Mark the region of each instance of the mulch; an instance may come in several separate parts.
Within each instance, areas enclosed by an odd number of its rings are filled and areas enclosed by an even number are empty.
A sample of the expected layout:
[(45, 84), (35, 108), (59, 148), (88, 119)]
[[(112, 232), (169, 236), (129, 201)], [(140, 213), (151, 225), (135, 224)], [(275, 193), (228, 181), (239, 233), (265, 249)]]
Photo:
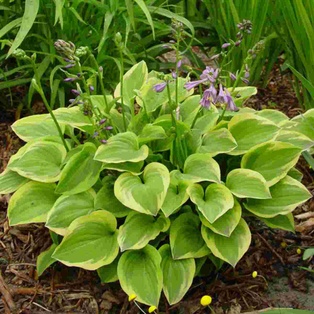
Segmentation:
[[(209, 309), (202, 309), (199, 303), (200, 298), (206, 293), (214, 297), (212, 306), (216, 314), (235, 314), (276, 306), (314, 310), (314, 304), (304, 303), (301, 297), (314, 296), (314, 273), (301, 268), (314, 269), (313, 259), (309, 261), (303, 261), (301, 255), (296, 252), (298, 248), (303, 249), (314, 245), (314, 203), (313, 199), (297, 208), (294, 212), (297, 229), (295, 233), (269, 229), (255, 219), (248, 220), (252, 233), (252, 242), (249, 250), (235, 269), (225, 264), (219, 273), (213, 272), (208, 276), (196, 278), (189, 292), (182, 302), (170, 307), (162, 296), (161, 300), (160, 313), (178, 314), (209, 313)], [(135, 304), (128, 302), (127, 297), (117, 284), (101, 284), (96, 272), (66, 267), (59, 263), (54, 263), (39, 279), (36, 272), (36, 257), (50, 246), (51, 242), (48, 230), (41, 224), (24, 225), (10, 228), (6, 217), (7, 204), (11, 195), (5, 195), (0, 198), (0, 291), (3, 295), (0, 299), (0, 313), (40, 314), (46, 313), (134, 314), (140, 312)], [(279, 67), (275, 67), (266, 88), (260, 89), (258, 94), (247, 104), (255, 109), (274, 108), (282, 111), (292, 117), (302, 112), (292, 88), (290, 78), (281, 75)], [(4, 169), (11, 155), (17, 151), (23, 143), (11, 132), (10, 125), (13, 119), (8, 118), (6, 122), (0, 122), (0, 172)], [(302, 158), (297, 165), (304, 175), (303, 183), (314, 194), (313, 171)], [(281, 301), (269, 296), (270, 286), (280, 278), (286, 278), (288, 291), (281, 295)], [(258, 271), (258, 277), (252, 278), (252, 271)], [(280, 286), (275, 294), (279, 294), (284, 287)]]

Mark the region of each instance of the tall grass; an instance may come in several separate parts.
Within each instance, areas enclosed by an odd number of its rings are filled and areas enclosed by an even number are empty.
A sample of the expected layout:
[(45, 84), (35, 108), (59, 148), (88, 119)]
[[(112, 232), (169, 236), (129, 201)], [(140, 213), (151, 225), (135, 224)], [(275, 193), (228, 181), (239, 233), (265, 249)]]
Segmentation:
[[(314, 0), (277, 0), (274, 9), (274, 14), (271, 15), (275, 28), (284, 46), (284, 49), (288, 63), (292, 66), (308, 81), (314, 86), (314, 4)], [(306, 85), (303, 84), (302, 94), (299, 93), (298, 79), (296, 79), (296, 90), (299, 99), (306, 109), (313, 108), (314, 106), (314, 98), (312, 93), (307, 90)]]
[[(96, 55), (97, 60), (104, 68), (104, 73), (108, 89), (115, 85), (119, 75), (117, 69), (119, 55), (114, 39), (117, 32), (121, 32), (124, 43), (124, 60), (126, 69), (141, 59), (146, 60), (153, 69), (159, 67), (156, 57), (166, 51), (161, 39), (168, 39), (171, 32), (171, 22), (173, 18), (181, 21), (184, 25), (190, 39), (186, 46), (189, 46), (194, 36), (194, 27), (187, 19), (175, 13), (175, 7), (177, 1), (143, 0), (49, 0), (42, 1), (38, 0), (1, 0), (0, 5), (0, 40), (2, 50), (0, 54), (0, 63), (2, 70), (0, 74), (0, 90), (9, 88), (30, 82), (33, 74), (31, 69), (22, 63), (14, 64), (10, 61), (5, 61), (17, 48), (21, 48), (30, 54), (36, 52), (38, 65), (42, 70), (42, 80), (47, 81), (45, 85), (49, 86), (48, 81), (52, 79), (60, 80), (58, 73), (54, 68), (56, 56), (53, 44), (56, 39), (62, 39), (73, 42), (78, 46), (88, 46)], [(49, 82), (56, 87), (61, 95), (64, 87), (61, 80), (59, 85)], [(53, 98), (59, 105), (63, 105), (62, 96)], [(84, 65), (87, 70), (89, 65), (88, 61)], [(51, 77), (50, 72), (55, 74)]]

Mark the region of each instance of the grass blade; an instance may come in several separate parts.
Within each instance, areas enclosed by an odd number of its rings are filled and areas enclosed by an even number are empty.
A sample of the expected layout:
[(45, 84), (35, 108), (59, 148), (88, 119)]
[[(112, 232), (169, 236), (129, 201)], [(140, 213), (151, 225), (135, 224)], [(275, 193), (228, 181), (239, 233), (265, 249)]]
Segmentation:
[(22, 18), (18, 18), (5, 25), (0, 31), (0, 38), (10, 31), (11, 30), (21, 24), (22, 20)]
[(12, 53), (14, 51), (19, 47), (25, 38), (32, 27), (37, 16), (37, 15), (39, 8), (39, 0), (26, 0), (25, 5), (24, 16), (23, 14), (21, 26), (11, 47), (8, 53), (7, 57), (9, 57)]
[(148, 8), (143, 0), (135, 0), (135, 1), (141, 9), (145, 15), (149, 24), (151, 27), (153, 35), (154, 40), (155, 38), (155, 32), (154, 25), (150, 12)]

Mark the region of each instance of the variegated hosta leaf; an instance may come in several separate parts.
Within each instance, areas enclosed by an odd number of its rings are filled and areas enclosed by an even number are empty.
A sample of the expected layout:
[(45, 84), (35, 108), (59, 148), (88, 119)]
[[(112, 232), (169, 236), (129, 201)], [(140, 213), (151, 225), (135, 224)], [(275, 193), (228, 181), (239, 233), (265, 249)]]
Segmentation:
[(140, 147), (137, 136), (131, 132), (125, 132), (123, 133), (119, 133), (109, 138), (107, 144), (103, 145), (98, 148), (95, 156), (95, 160), (101, 161), (105, 163), (115, 163), (132, 162), (134, 163), (142, 161), (146, 159), (149, 151), (148, 146), (144, 145)]
[(146, 247), (140, 250), (135, 250), (124, 252), (121, 257), (118, 263), (118, 277), (122, 288), (127, 295), (135, 294), (137, 301), (150, 306), (158, 306), (159, 301), (162, 289), (163, 276), (160, 264), (161, 264), (161, 257), (157, 249), (150, 245), (147, 245)]
[(235, 200), (233, 208), (229, 210), (212, 224), (200, 213), (199, 212), (200, 219), (203, 225), (210, 229), (214, 232), (223, 236), (229, 237), (234, 230), (238, 224), (241, 218), (242, 210), (241, 205)]
[(67, 232), (60, 245), (56, 249), (52, 257), (66, 265), (80, 267), (89, 270), (95, 270), (105, 265), (112, 263), (118, 254), (119, 248), (117, 240), (118, 233), (117, 226), (117, 222), (114, 216), (110, 213), (103, 210), (99, 210), (88, 215), (80, 217), (73, 221), (68, 228)]
[[(24, 141), (27, 142), (37, 139), (48, 136), (59, 136), (58, 130), (53, 120), (51, 120), (49, 114), (42, 114), (40, 115), (35, 115), (23, 118), (18, 120), (11, 126), (16, 135)], [(65, 129), (65, 126), (61, 124), (60, 126), (63, 134)]]
[(266, 181), (263, 176), (259, 173), (255, 171), (247, 169), (235, 169), (229, 172), (227, 176), (226, 185), (233, 194), (239, 198), (248, 198), (265, 199), (272, 198)]
[(50, 211), (58, 197), (55, 193), (55, 184), (48, 184), (36, 182), (31, 181), (25, 184), (17, 190), (11, 198), (9, 204), (8, 209), (8, 213), (9, 223), (11, 226), (21, 224), (42, 222), (46, 222), (46, 218), (49, 211)]
[(301, 149), (298, 148), (293, 145), (292, 144), (274, 141), (275, 142), (268, 142), (257, 146), (248, 151), (242, 158), (241, 164), (241, 168), (253, 170), (259, 172), (266, 180), (268, 186), (272, 186), (285, 177), (287, 173), (297, 162), (301, 153)]
[(16, 172), (12, 171), (7, 168), (5, 171), (0, 174), (0, 194), (6, 194), (14, 192), (19, 188), (29, 181), (27, 178), (21, 176)]
[(292, 119), (293, 120), (291, 121), (296, 123), (288, 130), (299, 132), (310, 138), (310, 139), (314, 141), (314, 126), (313, 128), (314, 122), (314, 110), (313, 108), (302, 114), (301, 114), (297, 116)]
[(272, 198), (263, 200), (248, 199), (248, 202), (244, 205), (248, 210), (259, 217), (270, 218), (274, 217), (278, 215), (285, 215), (293, 211), (296, 207), (312, 197), (311, 193), (298, 181), (288, 176), (287, 176), (269, 189), (272, 196)]
[(39, 140), (34, 142), (27, 144), (27, 147), (21, 155), (20, 153), (19, 158), (14, 160), (9, 164), (8, 168), (29, 179), (41, 182), (49, 183), (58, 181), (61, 171), (61, 165), (66, 156), (66, 151), (64, 146), (56, 142), (50, 141), (43, 141)]
[(61, 176), (55, 192), (68, 195), (80, 193), (86, 191), (92, 187), (98, 180), (101, 169), (101, 163), (94, 160), (94, 156), (96, 151), (96, 148), (94, 144), (86, 142), (81, 150), (72, 156), (61, 172)]
[[(219, 114), (216, 108), (213, 106), (210, 110), (206, 111), (204, 115), (200, 117), (196, 120), (194, 128), (198, 130), (203, 134), (207, 133), (207, 132), (211, 133), (210, 131), (215, 127), (217, 122), (219, 118)], [(213, 139), (215, 139), (215, 134), (216, 136), (215, 132), (212, 136)], [(222, 143), (225, 145), (226, 144), (226, 140)], [(201, 151), (204, 152), (208, 152), (206, 151)], [(212, 149), (213, 150), (214, 150), (213, 146)]]
[(139, 143), (145, 143), (150, 142), (156, 140), (162, 139), (166, 139), (168, 137), (167, 136), (163, 128), (160, 126), (155, 125), (151, 124), (146, 124), (141, 132), (138, 137)]
[(268, 227), (276, 229), (280, 229), (292, 232), (296, 231), (295, 230), (294, 218), (292, 213), (290, 213), (286, 215), (278, 215), (274, 217), (270, 218), (263, 218), (259, 217), (259, 219), (265, 223)]
[(168, 169), (162, 164), (154, 162), (146, 166), (141, 179), (141, 178), (130, 173), (125, 173), (119, 176), (114, 185), (114, 193), (117, 198), (123, 205), (141, 213), (155, 216), (161, 208), (165, 198), (170, 182), (170, 175)]
[(170, 184), (168, 188), (166, 196), (161, 208), (166, 217), (168, 217), (172, 214), (186, 202), (189, 198), (187, 191), (189, 184), (177, 178), (176, 173), (179, 171), (175, 170), (170, 173), (171, 181), (170, 179)]
[(289, 118), (283, 113), (277, 110), (271, 109), (263, 109), (265, 110), (256, 111), (256, 115), (267, 119), (271, 121), (277, 125), (279, 125), (284, 122), (289, 120)]
[(252, 113), (247, 113), (245, 114), (241, 114), (234, 116), (228, 124), (228, 128), (235, 140), (238, 146), (229, 153), (232, 155), (239, 155), (243, 154), (253, 147), (259, 144), (275, 139), (279, 131), (279, 127), (275, 124), (269, 120)]
[(126, 250), (137, 250), (142, 248), (146, 246), (150, 241), (155, 239), (161, 232), (166, 232), (170, 225), (170, 219), (161, 216), (156, 220), (153, 216), (137, 213), (132, 211), (127, 217), (123, 225), (119, 229), (118, 242), (122, 252)]
[(75, 219), (88, 214), (94, 211), (94, 200), (96, 193), (92, 189), (78, 194), (70, 195), (63, 195), (59, 197), (49, 212), (47, 219), (46, 226), (51, 230), (60, 235), (65, 235), (67, 229), (70, 225)]
[(162, 259), (161, 263), (161, 267), (163, 272), (163, 290), (168, 301), (170, 305), (177, 303), (182, 299), (190, 287), (191, 287), (196, 269), (195, 260), (191, 258), (187, 259), (178, 260), (174, 260), (171, 254), (171, 250), (168, 244), (164, 244), (159, 250)]
[(204, 181), (215, 182), (220, 183), (220, 169), (219, 165), (211, 156), (211, 154), (196, 153), (189, 156), (186, 160), (184, 166), (184, 174), (180, 176), (183, 179), (194, 183)]
[(246, 252), (250, 246), (251, 240), (251, 233), (249, 228), (245, 221), (241, 218), (240, 222), (230, 236), (226, 237), (215, 233), (208, 228), (206, 228), (203, 224), (202, 229), (202, 235), (208, 247), (215, 256), (225, 261), (234, 267)]
[(170, 229), (170, 245), (173, 259), (199, 258), (207, 255), (210, 253), (203, 240), (199, 228), (200, 222), (199, 218), (195, 215), (191, 213), (183, 213), (177, 218), (172, 222)]
[(36, 267), (38, 276), (41, 276), (46, 269), (56, 261), (53, 257), (52, 259), (52, 254), (53, 254), (57, 246), (56, 244), (52, 244), (49, 249), (41, 253), (37, 258)]
[(214, 183), (208, 186), (205, 193), (201, 185), (197, 184), (191, 185), (188, 189), (188, 193), (193, 203), (197, 205), (198, 209), (209, 222), (213, 223), (230, 209), (234, 206), (234, 199), (232, 194), (228, 188), (221, 184)]
[[(147, 80), (148, 72), (147, 66), (145, 62), (141, 61), (133, 66), (133, 67), (124, 74), (123, 79), (123, 97), (124, 105), (128, 106), (129, 107), (133, 106), (132, 99), (135, 98), (136, 94), (135, 90), (140, 90), (141, 88)], [(116, 88), (114, 93), (114, 97), (117, 98), (121, 96), (121, 83), (119, 83)]]
[(314, 146), (314, 140), (311, 139), (305, 135), (299, 132), (286, 130), (282, 129), (279, 133), (275, 140), (279, 141), (289, 143), (303, 150), (306, 150)]
[(229, 129), (222, 128), (220, 129), (214, 130), (207, 132), (204, 136), (202, 141), (202, 145), (198, 150), (199, 153), (208, 153), (213, 157), (217, 155), (217, 154), (226, 153), (231, 154), (232, 151), (237, 148), (237, 143), (233, 136), (232, 135), (228, 130)]
[(102, 283), (107, 283), (116, 282), (118, 279), (117, 269), (119, 260), (120, 259), (120, 255), (118, 255), (112, 263), (108, 265), (103, 266), (97, 269), (97, 272), (100, 279)]

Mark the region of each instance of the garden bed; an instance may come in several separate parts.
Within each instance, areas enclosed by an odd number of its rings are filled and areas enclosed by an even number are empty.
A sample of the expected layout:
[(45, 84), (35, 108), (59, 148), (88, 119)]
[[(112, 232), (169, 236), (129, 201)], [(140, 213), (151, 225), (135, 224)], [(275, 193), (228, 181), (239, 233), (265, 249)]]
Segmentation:
[[(291, 307), (301, 309), (314, 310), (314, 274), (299, 267), (313, 267), (313, 262), (305, 262), (297, 250), (314, 245), (313, 230), (313, 221), (314, 203), (312, 199), (294, 211), (297, 228), (297, 234), (270, 229), (256, 220), (248, 220), (252, 234), (252, 242), (249, 250), (235, 268), (225, 265), (218, 274), (214, 273), (210, 278), (201, 277), (196, 279), (185, 299), (176, 305), (169, 307), (165, 299), (160, 302), (160, 313), (208, 313), (208, 309), (203, 310), (199, 302), (200, 298), (206, 294), (213, 296), (213, 308), (216, 314), (221, 313), (233, 314), (272, 307)], [(22, 313), (26, 314), (49, 313), (138, 313), (138, 309), (133, 303), (129, 303), (127, 297), (118, 284), (102, 285), (96, 273), (76, 268), (68, 268), (59, 263), (54, 264), (38, 279), (36, 272), (36, 257), (50, 246), (51, 242), (48, 230), (41, 224), (36, 224), (14, 227), (9, 227), (6, 217), (6, 208), (10, 195), (1, 197), (0, 206), (0, 249), (1, 255), (0, 264), (2, 272), (0, 279), (0, 290), (3, 294), (0, 304), (0, 313)], [(274, 68), (267, 88), (259, 90), (259, 93), (246, 104), (258, 109), (275, 107), (292, 117), (302, 112), (287, 77), (280, 75), (279, 68)], [(16, 152), (22, 144), (9, 128), (14, 119), (9, 113), (6, 120), (0, 124), (1, 162), (0, 173), (4, 169), (10, 156)], [(303, 184), (314, 194), (313, 170), (301, 159), (298, 165), (304, 176)], [(258, 277), (252, 278), (252, 271), (257, 271)]]

